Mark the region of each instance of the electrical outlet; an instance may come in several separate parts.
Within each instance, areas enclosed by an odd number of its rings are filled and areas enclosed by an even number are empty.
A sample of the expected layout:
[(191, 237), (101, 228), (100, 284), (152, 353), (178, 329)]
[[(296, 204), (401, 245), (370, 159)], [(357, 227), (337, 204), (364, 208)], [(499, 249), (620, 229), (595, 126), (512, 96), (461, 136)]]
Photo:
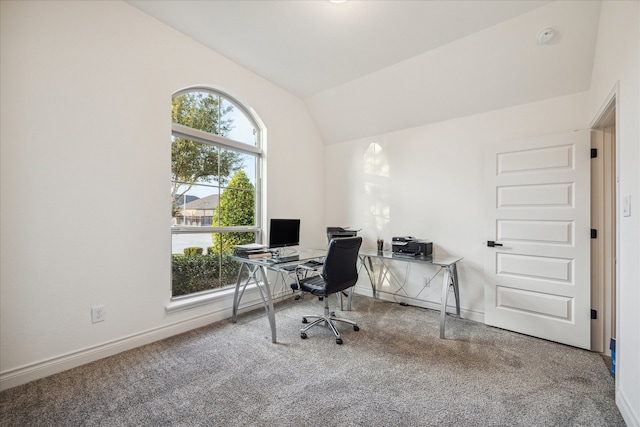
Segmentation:
[(430, 286), (431, 278), (432, 277), (426, 276), (425, 276), (423, 281), (423, 285), (424, 287), (428, 287)]
[(92, 323), (96, 323), (101, 322), (106, 320), (106, 310), (104, 305), (100, 306), (92, 307), (91, 311)]
[(622, 208), (624, 217), (628, 217), (631, 216), (631, 206), (630, 195), (627, 195), (623, 197), (622, 202), (623, 207)]

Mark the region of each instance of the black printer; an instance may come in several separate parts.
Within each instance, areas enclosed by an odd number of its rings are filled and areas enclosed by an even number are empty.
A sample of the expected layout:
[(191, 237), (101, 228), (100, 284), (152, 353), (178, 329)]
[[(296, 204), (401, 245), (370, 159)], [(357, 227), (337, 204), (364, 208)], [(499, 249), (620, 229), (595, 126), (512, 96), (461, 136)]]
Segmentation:
[(403, 237), (392, 237), (392, 251), (394, 255), (415, 256), (428, 256), (432, 255), (432, 242), (427, 240), (423, 240), (408, 236)]
[(357, 236), (357, 232), (361, 230), (351, 230), (347, 228), (339, 227), (327, 227), (327, 236), (329, 243), (333, 237), (353, 237)]

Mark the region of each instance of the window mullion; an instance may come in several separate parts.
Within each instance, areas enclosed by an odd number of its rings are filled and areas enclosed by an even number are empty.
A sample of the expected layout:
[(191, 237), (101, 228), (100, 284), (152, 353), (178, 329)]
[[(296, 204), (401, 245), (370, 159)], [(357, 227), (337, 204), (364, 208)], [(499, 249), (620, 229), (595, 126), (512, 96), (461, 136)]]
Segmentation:
[(216, 146), (222, 148), (230, 148), (247, 154), (262, 155), (262, 150), (257, 147), (250, 146), (246, 144), (229, 139), (196, 129), (192, 128), (176, 123), (172, 123), (172, 134), (176, 137), (186, 139), (190, 139), (202, 143)]

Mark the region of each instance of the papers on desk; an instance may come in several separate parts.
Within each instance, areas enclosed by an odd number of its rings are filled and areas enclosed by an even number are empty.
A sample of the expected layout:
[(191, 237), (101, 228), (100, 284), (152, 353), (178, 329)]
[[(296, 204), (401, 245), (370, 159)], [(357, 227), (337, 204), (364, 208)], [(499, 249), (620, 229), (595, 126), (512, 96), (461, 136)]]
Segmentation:
[(268, 259), (272, 257), (272, 253), (268, 250), (266, 246), (260, 244), (254, 243), (250, 243), (252, 244), (238, 245), (234, 246), (234, 254), (237, 256), (252, 259)]
[(236, 251), (247, 251), (266, 250), (267, 246), (261, 244), (255, 243), (248, 243), (250, 244), (237, 245), (234, 247)]
[(269, 252), (260, 252), (258, 253), (251, 253), (247, 255), (247, 258), (252, 259), (267, 259), (272, 258), (272, 254)]

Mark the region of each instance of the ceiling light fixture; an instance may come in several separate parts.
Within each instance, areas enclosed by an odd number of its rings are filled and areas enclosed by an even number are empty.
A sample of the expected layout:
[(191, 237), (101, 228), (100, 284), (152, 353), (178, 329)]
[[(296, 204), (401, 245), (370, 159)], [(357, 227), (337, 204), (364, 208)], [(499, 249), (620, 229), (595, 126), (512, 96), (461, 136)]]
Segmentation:
[(549, 28), (544, 28), (540, 30), (537, 34), (536, 39), (538, 44), (542, 45), (550, 43), (554, 38), (555, 36), (555, 31), (553, 28), (547, 27)]
[(329, 0), (329, 2), (337, 4), (342, 3), (343, 3), (347, 0)]

